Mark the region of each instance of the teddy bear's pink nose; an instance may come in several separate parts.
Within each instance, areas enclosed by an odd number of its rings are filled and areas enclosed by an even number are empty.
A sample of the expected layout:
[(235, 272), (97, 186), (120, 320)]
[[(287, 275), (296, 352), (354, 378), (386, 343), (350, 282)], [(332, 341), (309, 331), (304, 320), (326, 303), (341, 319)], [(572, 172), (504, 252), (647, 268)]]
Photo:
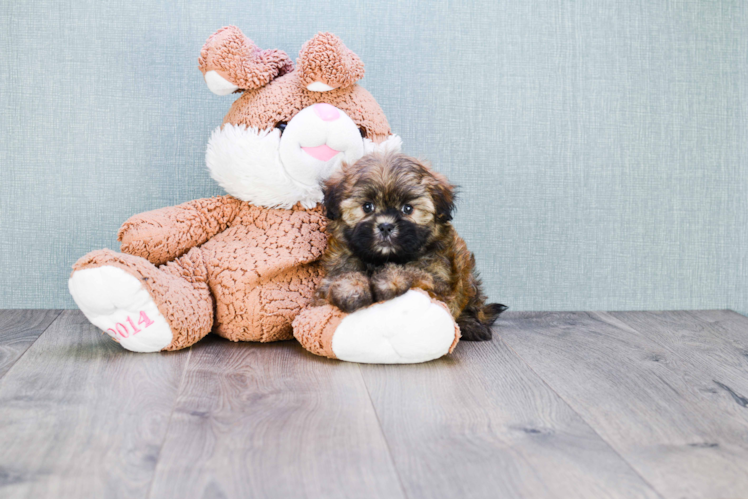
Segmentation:
[(314, 110), (316, 115), (320, 117), (324, 121), (333, 121), (337, 120), (340, 116), (340, 112), (336, 107), (326, 103), (319, 103), (314, 105)]

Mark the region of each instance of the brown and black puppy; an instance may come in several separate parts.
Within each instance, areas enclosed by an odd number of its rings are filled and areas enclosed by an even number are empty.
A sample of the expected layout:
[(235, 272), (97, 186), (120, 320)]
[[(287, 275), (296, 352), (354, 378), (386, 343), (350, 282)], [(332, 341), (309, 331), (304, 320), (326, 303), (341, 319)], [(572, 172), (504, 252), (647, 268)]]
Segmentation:
[(327, 274), (317, 291), (317, 302), (326, 301), (345, 312), (351, 312), (375, 302), (391, 299), (403, 294), (411, 288), (420, 288), (446, 304), (460, 327), (463, 340), (490, 340), (491, 326), (506, 306), (499, 304), (487, 304), (475, 266), (475, 259), (450, 223), (454, 206), (454, 188), (445, 177), (417, 160), (402, 154), (374, 154), (362, 157), (353, 165), (344, 165), (342, 170), (328, 180), (325, 186), (325, 202), (328, 219), (328, 246), (322, 260)]

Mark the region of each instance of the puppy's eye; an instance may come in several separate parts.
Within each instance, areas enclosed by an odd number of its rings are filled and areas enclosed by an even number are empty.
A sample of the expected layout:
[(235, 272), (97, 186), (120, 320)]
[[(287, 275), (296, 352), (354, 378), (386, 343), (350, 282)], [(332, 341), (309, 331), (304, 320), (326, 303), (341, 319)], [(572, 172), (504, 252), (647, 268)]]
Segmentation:
[(365, 129), (363, 127), (359, 127), (359, 131), (362, 138), (366, 138), (367, 134)]
[(413, 210), (413, 209), (412, 205), (408, 204), (404, 204), (401, 210), (404, 213), (402, 214), (408, 215), (412, 214)]
[(364, 212), (368, 214), (369, 213), (371, 213), (374, 209), (374, 204), (371, 202), (365, 202), (362, 207)]
[(287, 122), (280, 122), (276, 124), (275, 128), (279, 129), (281, 134), (282, 135), (285, 130), (287, 126)]

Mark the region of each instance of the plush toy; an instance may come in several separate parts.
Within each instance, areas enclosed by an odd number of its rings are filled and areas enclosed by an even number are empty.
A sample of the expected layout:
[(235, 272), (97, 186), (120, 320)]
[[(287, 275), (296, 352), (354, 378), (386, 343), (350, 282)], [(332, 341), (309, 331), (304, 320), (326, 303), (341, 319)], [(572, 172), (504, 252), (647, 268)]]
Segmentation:
[(322, 272), (318, 260), (327, 246), (321, 184), (345, 161), (351, 163), (370, 151), (401, 148), (400, 138), (392, 134), (383, 111), (369, 93), (355, 83), (364, 76), (363, 62), (334, 35), (321, 32), (302, 46), (295, 70), (291, 59), (281, 50), (261, 50), (236, 27), (226, 27), (211, 35), (200, 52), (199, 67), (210, 90), (220, 95), (243, 91), (208, 142), (206, 162), (211, 175), (229, 195), (197, 200), (133, 216), (123, 224), (118, 235), (122, 253), (105, 249), (92, 252), (75, 262), (69, 284), (70, 293), (88, 319), (128, 350), (142, 352), (180, 349), (193, 345), (211, 331), (230, 340), (268, 342), (296, 337), (309, 352), (342, 360), (377, 363), (404, 363), (429, 361), (452, 351), (459, 338), (459, 330), (445, 305), (416, 290), (347, 315), (331, 306), (309, 307)]

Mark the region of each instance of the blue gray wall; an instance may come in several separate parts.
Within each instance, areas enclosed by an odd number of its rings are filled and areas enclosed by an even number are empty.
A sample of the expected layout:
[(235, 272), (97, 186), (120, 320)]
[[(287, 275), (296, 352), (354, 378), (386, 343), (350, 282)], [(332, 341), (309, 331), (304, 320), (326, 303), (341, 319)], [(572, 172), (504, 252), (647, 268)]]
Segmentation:
[(295, 58), (302, 43), (322, 29), (337, 33), (367, 64), (363, 84), (377, 98), (411, 154), (425, 156), (463, 188), (456, 225), (475, 252), (490, 295), (518, 310), (729, 308), (748, 313), (748, 2), (627, 0), (436, 2), (390, 1), (317, 2), (157, 2), (139, 0), (128, 2), (2, 2), (0, 9), (0, 308), (75, 307), (65, 288), (71, 264), (85, 252), (103, 247), (117, 248), (116, 231), (130, 214), (221, 193), (205, 171), (203, 152), (210, 131), (220, 123), (234, 97), (214, 97), (204, 85), (195, 61), (203, 41), (219, 27), (234, 23), (263, 48), (282, 48)]

